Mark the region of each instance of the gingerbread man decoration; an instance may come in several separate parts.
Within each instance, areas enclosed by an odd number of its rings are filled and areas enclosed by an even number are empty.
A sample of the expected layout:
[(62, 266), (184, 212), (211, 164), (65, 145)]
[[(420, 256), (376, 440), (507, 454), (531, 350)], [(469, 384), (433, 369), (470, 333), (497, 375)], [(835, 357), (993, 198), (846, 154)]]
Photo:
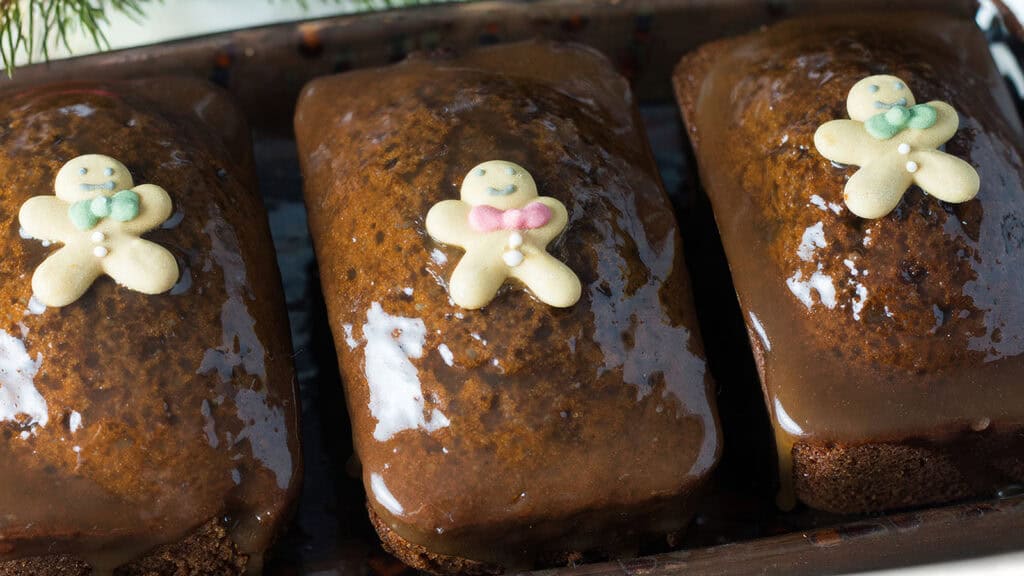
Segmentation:
[(36, 298), (48, 307), (60, 307), (70, 304), (82, 296), (99, 276), (106, 274), (124, 287), (147, 294), (159, 294), (171, 289), (179, 277), (177, 262), (168, 250), (139, 236), (158, 227), (171, 215), (172, 201), (166, 190), (151, 184), (136, 186), (127, 168), (120, 162), (107, 156), (91, 154), (72, 159), (60, 169), (55, 179), (55, 196), (36, 196), (25, 202), (20, 210), (19, 221), (25, 233), (33, 238), (63, 244), (61, 248), (51, 255), (38, 266), (32, 277), (32, 287)]
[(496, 160), (482, 163), (471, 170), (463, 180), (459, 200), (444, 200), (433, 206), (426, 216), (426, 228), (429, 235), (439, 242), (464, 248), (465, 253), (454, 270), (449, 283), (450, 297), (459, 306), (468, 309), (478, 309), (488, 304), (509, 277), (520, 281), (542, 302), (555, 307), (569, 307), (577, 302), (581, 294), (581, 282), (569, 267), (546, 252), (547, 245), (563, 231), (569, 221), (566, 207), (555, 198), (538, 196), (536, 185), (528, 171), (514, 163)]
[(844, 199), (851, 212), (863, 218), (873, 219), (883, 217), (895, 208), (908, 188), (915, 184), (927, 193), (941, 200), (952, 203), (966, 202), (976, 195), (980, 186), (979, 175), (968, 162), (936, 149), (954, 136), (959, 124), (958, 114), (949, 104), (939, 101), (917, 105), (914, 96), (905, 82), (892, 75), (875, 75), (860, 80), (848, 91), (847, 106), (850, 119), (829, 121), (818, 128), (814, 136), (815, 146), (820, 154), (837, 163), (861, 166), (845, 185)]

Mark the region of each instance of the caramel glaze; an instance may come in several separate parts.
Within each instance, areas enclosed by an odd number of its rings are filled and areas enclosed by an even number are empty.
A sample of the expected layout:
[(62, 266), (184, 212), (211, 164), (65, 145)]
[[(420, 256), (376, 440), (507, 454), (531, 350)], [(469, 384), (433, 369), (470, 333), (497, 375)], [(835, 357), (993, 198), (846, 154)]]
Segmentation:
[[(55, 553), (73, 554), (89, 561), (97, 574), (105, 573), (159, 545), (176, 541), (212, 517), (224, 523), (254, 572), (259, 570), (260, 556), (295, 495), (300, 467), (296, 421), (297, 408), (287, 320), (266, 218), (256, 190), (247, 127), (221, 91), (196, 80), (166, 79), (109, 84), (67, 84), (5, 95), (0, 104), (0, 246), (0, 330), (22, 341), (32, 361), (41, 360), (33, 383), (47, 404), (48, 424), (32, 425), (24, 414), (0, 424), (0, 467), (0, 560)], [(148, 237), (176, 255), (183, 277), (168, 295), (147, 296), (121, 288), (108, 278), (100, 278), (80, 300), (63, 308), (32, 312), (30, 278), (37, 265), (56, 248), (19, 236), (18, 209), (31, 196), (53, 193), (54, 176), (63, 163), (86, 152), (109, 155), (129, 166), (136, 184), (153, 183), (166, 188), (174, 201), (174, 216)], [(81, 428), (71, 431), (72, 412), (80, 414)]]
[[(649, 152), (627, 84), (598, 53), (579, 46), (529, 42), (480, 50), (457, 60), (415, 58), (387, 68), (358, 71), (313, 82), (303, 90), (295, 121), (311, 228), (370, 506), (402, 539), (436, 553), (520, 568), (580, 551), (634, 546), (639, 535), (663, 534), (684, 527), (697, 491), (718, 460), (720, 436), (676, 223)], [(462, 178), (476, 164), (494, 158), (517, 162), (532, 173), (541, 193), (566, 203), (570, 217), (567, 229), (548, 249), (575, 271), (583, 283), (583, 299), (570, 309), (555, 309), (536, 301), (519, 286), (506, 285), (492, 303), (478, 311), (462, 310), (449, 302), (445, 285), (462, 251), (433, 242), (424, 231), (424, 218), (433, 203), (458, 196)], [(367, 335), (368, 313), (376, 303), (388, 315), (423, 320), (425, 332), (421, 358), (404, 350), (414, 368), (402, 380), (421, 387), (426, 422), (379, 441), (374, 435), (379, 423), (371, 411)], [(391, 379), (386, 393), (398, 396), (398, 381)], [(453, 353), (451, 366), (442, 355), (441, 344)]]
[[(675, 75), (676, 88), (698, 158), (702, 181), (711, 201), (758, 362), (784, 468), (794, 442), (853, 445), (883, 442), (958, 445), (962, 436), (1014, 436), (1024, 422), (1024, 282), (1024, 200), (1022, 196), (1021, 125), (982, 35), (971, 21), (925, 13), (892, 13), (789, 21), (744, 37), (715, 42), (684, 58)], [(960, 129), (944, 150), (969, 161), (981, 175), (981, 190), (976, 199), (961, 205), (947, 205), (912, 188), (891, 215), (875, 220), (860, 220), (843, 206), (843, 186), (857, 168), (833, 165), (814, 150), (813, 135), (819, 124), (846, 116), (846, 94), (858, 79), (879, 73), (894, 74), (907, 82), (919, 102), (948, 101), (960, 114)], [(835, 307), (828, 308), (816, 292), (809, 310), (786, 284), (798, 271), (804, 281), (819, 271), (835, 289)], [(797, 254), (806, 231), (820, 223), (827, 246), (815, 248), (808, 260)], [(962, 470), (991, 464), (957, 451)], [(1021, 454), (1019, 434), (1004, 454)]]

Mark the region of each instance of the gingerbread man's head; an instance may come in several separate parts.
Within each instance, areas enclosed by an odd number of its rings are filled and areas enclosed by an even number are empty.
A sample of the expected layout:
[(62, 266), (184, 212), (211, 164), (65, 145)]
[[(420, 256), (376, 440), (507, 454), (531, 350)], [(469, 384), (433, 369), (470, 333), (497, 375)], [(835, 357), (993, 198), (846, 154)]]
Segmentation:
[(874, 75), (861, 80), (854, 85), (849, 92), (847, 99), (847, 108), (850, 119), (864, 123), (873, 116), (895, 107), (909, 108), (916, 104), (914, 96), (905, 82), (899, 78), (891, 75)]
[(463, 180), (460, 193), (461, 200), (473, 206), (486, 205), (503, 210), (522, 207), (538, 197), (536, 184), (529, 172), (515, 163), (497, 160), (480, 163), (470, 171)]
[(65, 202), (72, 203), (91, 199), (103, 195), (110, 195), (118, 191), (134, 188), (133, 180), (127, 168), (120, 162), (107, 156), (95, 154), (89, 154), (76, 157), (64, 164), (57, 174), (54, 186), (56, 196)]

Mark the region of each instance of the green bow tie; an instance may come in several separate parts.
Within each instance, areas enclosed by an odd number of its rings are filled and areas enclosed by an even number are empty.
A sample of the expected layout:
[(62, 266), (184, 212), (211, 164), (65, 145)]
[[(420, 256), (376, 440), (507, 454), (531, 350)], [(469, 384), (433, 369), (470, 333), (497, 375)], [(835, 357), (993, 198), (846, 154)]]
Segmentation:
[(888, 140), (906, 128), (923, 129), (930, 128), (936, 123), (937, 115), (935, 108), (926, 104), (920, 104), (909, 108), (898, 106), (894, 106), (887, 111), (874, 115), (865, 122), (865, 128), (872, 137), (881, 140)]
[(122, 190), (111, 196), (104, 195), (89, 200), (85, 200), (73, 203), (69, 209), (69, 216), (74, 225), (81, 230), (88, 230), (93, 228), (104, 218), (110, 217), (119, 222), (125, 222), (130, 221), (137, 217), (139, 213), (140, 195), (132, 190)]

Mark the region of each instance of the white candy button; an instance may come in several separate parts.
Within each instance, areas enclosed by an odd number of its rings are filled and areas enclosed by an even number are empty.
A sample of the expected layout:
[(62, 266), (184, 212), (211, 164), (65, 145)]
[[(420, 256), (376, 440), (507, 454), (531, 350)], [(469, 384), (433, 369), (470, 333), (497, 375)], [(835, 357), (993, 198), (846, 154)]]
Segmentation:
[(108, 249), (102, 246), (97, 246), (93, 248), (93, 253), (97, 258), (102, 258), (108, 255)]
[(902, 143), (898, 145), (897, 149), (898, 153), (902, 154), (903, 155), (909, 154), (909, 153), (911, 149), (910, 145), (906, 143)]
[(524, 258), (523, 253), (517, 250), (512, 250), (504, 253), (503, 255), (503, 259), (506, 264), (511, 267), (515, 267), (519, 265), (523, 262)]
[(913, 173), (917, 171), (919, 167), (917, 163), (913, 161), (908, 161), (906, 164), (906, 170), (911, 173)]
[(105, 234), (99, 231), (92, 232), (91, 238), (92, 242), (97, 243), (103, 242), (106, 239)]
[(508, 246), (514, 249), (520, 247), (523, 243), (523, 239), (522, 235), (518, 232), (512, 232), (508, 239)]

